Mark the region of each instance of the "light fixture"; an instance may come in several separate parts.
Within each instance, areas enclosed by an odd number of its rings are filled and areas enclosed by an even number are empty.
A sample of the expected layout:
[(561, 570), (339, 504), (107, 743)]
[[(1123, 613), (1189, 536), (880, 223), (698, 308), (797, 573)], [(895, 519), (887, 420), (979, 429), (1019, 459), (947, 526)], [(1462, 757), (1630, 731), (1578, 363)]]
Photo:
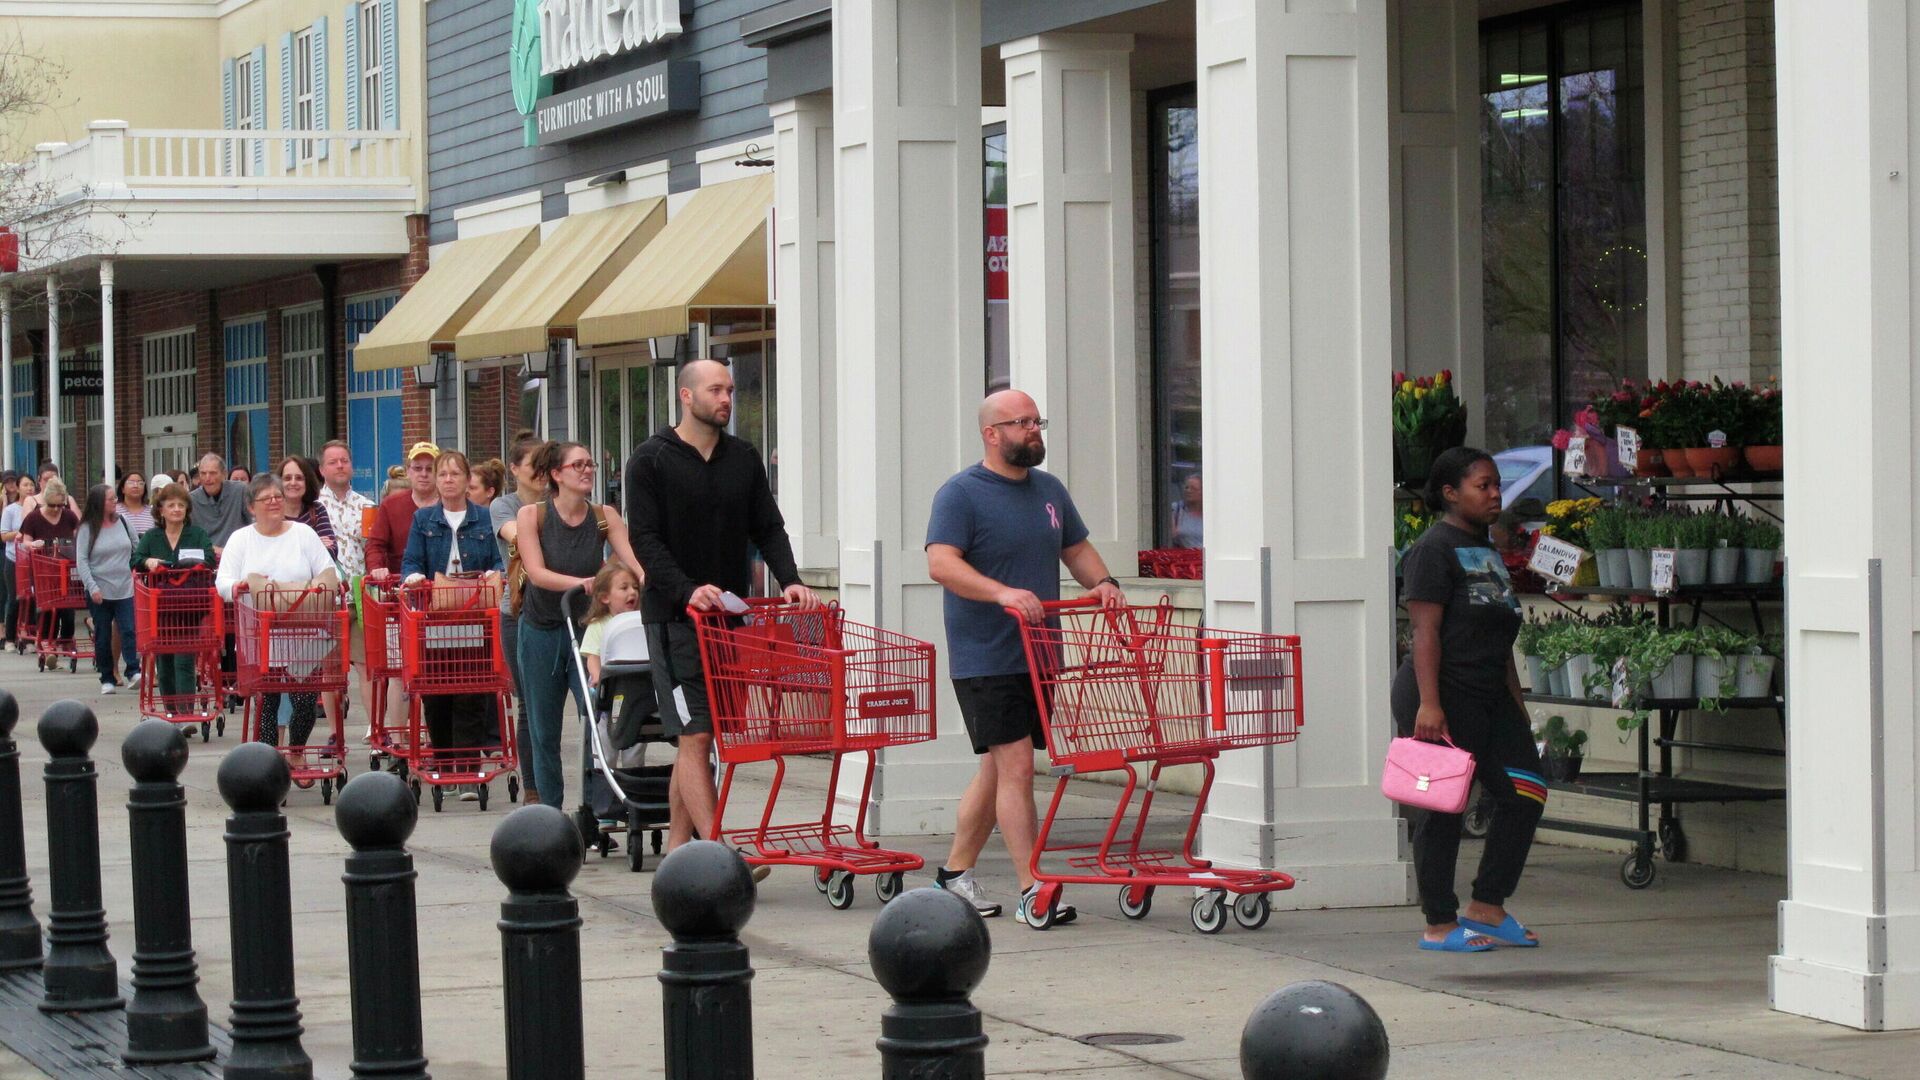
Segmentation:
[(742, 157), (735, 160), (734, 164), (739, 167), (758, 168), (766, 168), (773, 167), (775, 163), (774, 159), (757, 156), (765, 152), (755, 143), (750, 143), (746, 148)]
[(545, 350), (525, 354), (523, 370), (523, 374), (528, 377), (541, 377), (547, 374), (550, 364), (550, 352)]
[(649, 342), (655, 366), (677, 366), (687, 335), (679, 334), (652, 338)]
[(441, 355), (436, 353), (432, 355), (428, 362), (414, 368), (417, 384), (423, 387), (431, 388), (436, 386), (439, 379), (439, 370)]
[(626, 184), (628, 177), (626, 169), (621, 169), (595, 176), (588, 181), (588, 187), (594, 187), (619, 184)]

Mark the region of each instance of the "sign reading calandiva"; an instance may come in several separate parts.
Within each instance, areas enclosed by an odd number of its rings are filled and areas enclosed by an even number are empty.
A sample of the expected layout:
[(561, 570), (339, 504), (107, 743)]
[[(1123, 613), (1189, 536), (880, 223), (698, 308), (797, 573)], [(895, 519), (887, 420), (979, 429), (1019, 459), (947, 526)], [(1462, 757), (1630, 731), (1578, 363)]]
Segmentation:
[(682, 0), (540, 0), (538, 8), (540, 32), (542, 74), (551, 75), (606, 57), (629, 51), (682, 34)]
[(538, 144), (545, 145), (569, 140), (642, 119), (697, 110), (699, 105), (699, 64), (694, 61), (669, 61), (626, 72), (600, 81), (540, 99), (534, 111)]

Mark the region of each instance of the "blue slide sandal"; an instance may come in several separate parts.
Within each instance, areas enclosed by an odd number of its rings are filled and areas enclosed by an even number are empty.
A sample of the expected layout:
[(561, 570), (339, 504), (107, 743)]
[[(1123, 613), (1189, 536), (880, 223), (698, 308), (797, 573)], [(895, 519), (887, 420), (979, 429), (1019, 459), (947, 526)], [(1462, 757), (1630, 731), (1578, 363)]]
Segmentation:
[(1493, 939), (1507, 946), (1530, 948), (1539, 946), (1540, 941), (1527, 938), (1528, 929), (1518, 921), (1509, 913), (1498, 927), (1462, 917), (1457, 920), (1461, 927)]
[(1470, 930), (1463, 919), (1460, 924), (1441, 941), (1432, 941), (1422, 937), (1419, 941), (1420, 950), (1465, 953), (1473, 953), (1489, 951), (1495, 947), (1491, 941), (1476, 944), (1469, 941), (1476, 936), (1489, 936), (1480, 931)]

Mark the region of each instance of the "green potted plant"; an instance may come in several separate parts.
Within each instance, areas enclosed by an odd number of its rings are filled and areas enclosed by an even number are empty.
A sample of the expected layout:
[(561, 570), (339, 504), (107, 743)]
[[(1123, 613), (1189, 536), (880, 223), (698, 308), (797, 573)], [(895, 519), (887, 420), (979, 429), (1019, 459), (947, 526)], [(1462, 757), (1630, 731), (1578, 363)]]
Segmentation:
[(1589, 737), (1585, 730), (1571, 728), (1563, 716), (1556, 715), (1548, 718), (1536, 734), (1543, 747), (1543, 766), (1550, 781), (1567, 782), (1577, 779), (1581, 771), (1585, 747)]
[(1774, 677), (1782, 650), (1781, 638), (1776, 632), (1755, 638), (1746, 649), (1735, 657), (1736, 696), (1745, 699), (1771, 698)]
[(1767, 385), (1758, 388), (1748, 402), (1747, 431), (1748, 441), (1742, 453), (1748, 466), (1758, 472), (1772, 473), (1781, 471), (1783, 464), (1783, 413), (1781, 395), (1776, 378), (1770, 378)]
[(1601, 628), (1578, 620), (1569, 622), (1561, 632), (1561, 646), (1565, 654), (1564, 666), (1566, 690), (1562, 696), (1573, 698), (1589, 698), (1592, 693), (1592, 678), (1596, 670), (1595, 651), (1601, 642)]
[(1516, 637), (1514, 648), (1524, 661), (1528, 689), (1535, 694), (1550, 694), (1550, 681), (1543, 651), (1546, 636), (1554, 624), (1553, 620), (1529, 615), (1523, 622)]
[(1604, 508), (1595, 512), (1587, 526), (1587, 537), (1593, 548), (1600, 586), (1609, 588), (1630, 586), (1631, 578), (1626, 539), (1630, 511), (1617, 508)]
[(1721, 699), (1735, 696), (1737, 691), (1737, 658), (1754, 645), (1755, 640), (1752, 636), (1718, 626), (1700, 626), (1690, 630), (1695, 660), (1693, 689), (1700, 708), (1715, 711), (1724, 711)]
[(1710, 513), (1712, 531), (1709, 551), (1708, 584), (1719, 586), (1736, 584), (1740, 581), (1743, 561), (1746, 526), (1742, 519), (1729, 513)]
[[(1716, 376), (1710, 383), (1689, 383), (1686, 394), (1694, 403), (1694, 437), (1699, 440), (1687, 448), (1688, 461), (1695, 475), (1710, 477), (1721, 475), (1739, 463), (1741, 456), (1737, 443), (1743, 424), (1747, 391), (1725, 384)], [(1715, 432), (1721, 436), (1722, 446), (1712, 445)]]
[(1749, 517), (1744, 531), (1743, 582), (1752, 585), (1772, 584), (1774, 578), (1774, 569), (1783, 541), (1783, 534), (1778, 524), (1762, 518)]
[(1412, 377), (1403, 372), (1395, 374), (1392, 410), (1394, 449), (1404, 483), (1424, 481), (1435, 458), (1446, 449), (1462, 445), (1466, 434), (1467, 410), (1457, 395), (1451, 371), (1444, 368), (1437, 376)]
[(1684, 588), (1707, 585), (1709, 566), (1709, 552), (1715, 536), (1714, 513), (1689, 512), (1670, 513), (1673, 544), (1677, 551), (1675, 562), (1675, 586)]
[(1651, 589), (1651, 548), (1664, 545), (1657, 542), (1661, 537), (1657, 518), (1651, 515), (1633, 512), (1625, 519), (1623, 541), (1627, 551), (1630, 587), (1637, 589)]

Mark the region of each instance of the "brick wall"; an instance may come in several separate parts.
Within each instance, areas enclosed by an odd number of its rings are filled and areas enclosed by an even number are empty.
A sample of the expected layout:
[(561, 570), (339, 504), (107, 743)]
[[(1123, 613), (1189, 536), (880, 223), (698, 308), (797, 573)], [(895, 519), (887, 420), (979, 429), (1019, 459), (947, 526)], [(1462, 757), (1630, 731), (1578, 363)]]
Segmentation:
[[(403, 394), (403, 441), (408, 445), (429, 438), (431, 427), (431, 390), (410, 379)], [(400, 266), (401, 287), (408, 290), (428, 271), (428, 216), (415, 215), (408, 218), (409, 252)]]
[(1779, 373), (1780, 331), (1778, 208), (1773, 6), (1770, 0), (1703, 0), (1680, 6), (1677, 28), (1677, 92), (1679, 96), (1679, 175), (1683, 373), (1690, 378), (1760, 379)]

